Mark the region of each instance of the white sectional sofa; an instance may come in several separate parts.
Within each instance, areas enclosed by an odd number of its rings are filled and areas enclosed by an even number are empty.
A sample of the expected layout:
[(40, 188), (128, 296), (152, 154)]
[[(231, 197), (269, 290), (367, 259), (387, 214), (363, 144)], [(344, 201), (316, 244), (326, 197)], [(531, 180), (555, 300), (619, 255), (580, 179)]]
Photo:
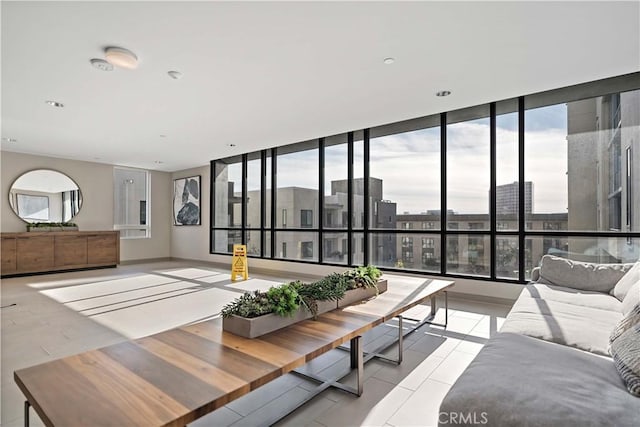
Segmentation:
[(527, 285), (509, 313), (501, 330), (486, 345), (449, 391), (441, 405), (439, 421), (441, 426), (482, 424), (496, 426), (640, 426), (640, 398), (630, 393), (609, 353), (610, 337), (615, 328), (632, 319), (640, 333), (640, 326), (637, 322), (640, 302), (640, 264), (595, 264), (576, 262), (552, 256), (544, 256), (540, 267), (532, 273), (533, 282)]

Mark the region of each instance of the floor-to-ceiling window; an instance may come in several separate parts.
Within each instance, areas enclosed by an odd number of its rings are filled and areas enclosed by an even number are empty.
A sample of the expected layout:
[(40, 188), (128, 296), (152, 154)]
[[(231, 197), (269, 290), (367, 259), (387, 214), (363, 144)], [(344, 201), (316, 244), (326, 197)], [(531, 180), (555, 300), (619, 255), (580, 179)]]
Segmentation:
[(585, 97), (567, 91), (563, 100), (553, 96), (535, 96), (528, 102), (524, 113), (525, 127), (525, 179), (533, 183), (533, 208), (526, 216), (527, 240), (532, 253), (527, 262), (527, 271), (534, 267), (544, 254), (552, 254), (582, 261), (605, 262), (619, 262), (638, 258), (638, 241), (625, 233), (640, 231), (638, 227), (631, 224), (630, 219), (639, 205), (640, 194), (634, 193), (633, 183), (628, 177), (631, 171), (629, 160), (622, 154), (639, 146), (640, 112), (640, 90), (630, 90)]
[[(439, 115), (426, 118), (372, 128), (370, 133), (369, 148), (369, 243), (369, 262), (384, 267), (433, 272), (439, 273), (441, 269), (440, 253), (441, 195), (441, 131)], [(423, 248), (422, 241), (430, 241), (429, 256), (422, 256)], [(421, 225), (423, 219), (431, 224), (427, 232)]]
[[(495, 189), (494, 208), (495, 226), (494, 257), (493, 262), (496, 277), (506, 279), (518, 279), (520, 266), (520, 240), (518, 235), (520, 216), (520, 188), (519, 165), (519, 131), (518, 100), (512, 100), (495, 103), (495, 130), (493, 134), (495, 141)], [(532, 206), (532, 183), (525, 181), (523, 185), (524, 189), (523, 203), (525, 212), (531, 212)]]
[(242, 199), (243, 167), (242, 156), (236, 156), (212, 163), (213, 193), (212, 207), (216, 207), (211, 210), (212, 235), (211, 242), (211, 251), (217, 253), (232, 253), (234, 244), (242, 244)]
[(276, 188), (275, 203), (276, 207), (275, 242), (276, 251), (273, 258), (298, 260), (317, 261), (319, 252), (318, 214), (319, 210), (319, 154), (318, 141), (314, 140), (301, 144), (291, 145), (277, 149), (276, 168)]
[(491, 223), (489, 214), (490, 208), (490, 190), (491, 168), (490, 145), (490, 105), (486, 105), (447, 113), (446, 140), (446, 204), (448, 241), (458, 248), (447, 261), (446, 272), (478, 276), (490, 276), (490, 235)]
[(550, 254), (584, 261), (625, 262), (637, 260), (640, 254), (640, 227), (636, 219), (640, 206), (638, 175), (634, 171), (640, 149), (640, 74), (635, 74), (453, 111), (212, 161), (211, 253), (229, 254), (234, 243), (246, 243), (249, 256), (336, 265), (374, 264), (387, 269), (457, 277), (462, 276), (524, 283), (543, 255)]
[(261, 152), (255, 152), (247, 155), (245, 184), (246, 182), (246, 193), (244, 198), (246, 207), (245, 234), (244, 242), (247, 246), (247, 255), (261, 256), (262, 236), (261, 230), (262, 226), (263, 199), (262, 184), (263, 168)]
[(348, 252), (349, 200), (349, 147), (347, 134), (342, 134), (324, 139), (324, 180), (322, 200), (323, 210), (323, 261), (331, 263), (348, 264)]

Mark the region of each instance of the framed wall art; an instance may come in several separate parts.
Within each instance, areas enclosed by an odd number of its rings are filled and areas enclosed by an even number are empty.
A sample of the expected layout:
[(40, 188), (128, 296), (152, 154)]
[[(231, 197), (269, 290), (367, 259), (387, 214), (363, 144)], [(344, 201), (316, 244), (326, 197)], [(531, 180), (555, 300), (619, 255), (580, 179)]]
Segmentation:
[(201, 211), (200, 207), (201, 191), (201, 176), (197, 176), (175, 179), (174, 182), (173, 208), (173, 217), (174, 225), (178, 226), (187, 225), (201, 225)]

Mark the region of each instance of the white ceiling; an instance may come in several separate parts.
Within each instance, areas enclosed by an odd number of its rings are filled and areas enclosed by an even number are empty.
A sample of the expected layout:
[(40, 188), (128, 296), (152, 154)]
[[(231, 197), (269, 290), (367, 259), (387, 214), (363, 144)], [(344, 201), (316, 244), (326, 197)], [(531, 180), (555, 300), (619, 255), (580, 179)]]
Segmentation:
[[(426, 115), (640, 70), (640, 2), (346, 2), (291, 3), (141, 2), (2, 2), (2, 150), (13, 151), (171, 171), (204, 165), (211, 159)], [(99, 71), (90, 65), (90, 58), (102, 58), (105, 46), (121, 46), (136, 52), (140, 60), (138, 70)], [(176, 69), (185, 75), (179, 80), (171, 80), (166, 73)], [(45, 104), (46, 99), (64, 103), (62, 110)], [(433, 95), (444, 88), (453, 92), (444, 99)], [(385, 57), (395, 57), (395, 64), (382, 64)]]

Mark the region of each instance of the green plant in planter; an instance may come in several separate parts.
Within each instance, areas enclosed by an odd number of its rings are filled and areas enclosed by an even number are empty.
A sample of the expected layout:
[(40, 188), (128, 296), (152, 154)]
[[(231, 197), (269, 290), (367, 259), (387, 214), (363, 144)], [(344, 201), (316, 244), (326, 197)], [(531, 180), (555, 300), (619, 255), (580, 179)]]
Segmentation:
[(255, 291), (251, 293), (247, 292), (237, 298), (232, 302), (227, 304), (222, 308), (221, 313), (222, 317), (230, 317), (233, 315), (249, 318), (257, 317), (266, 314), (272, 313), (273, 311), (271, 303), (265, 292)]
[(349, 285), (349, 289), (354, 289), (364, 287), (377, 287), (376, 283), (383, 273), (375, 266), (367, 265), (369, 266), (360, 266), (345, 272), (344, 275), (348, 280)]
[(247, 318), (253, 318), (272, 313), (282, 316), (292, 316), (299, 306), (299, 296), (296, 290), (295, 282), (269, 288), (267, 292), (257, 291), (251, 292), (247, 292), (224, 306), (221, 311), (222, 317), (229, 317), (235, 315)]
[(336, 301), (343, 297), (348, 286), (348, 279), (343, 275), (339, 273), (333, 273), (313, 283), (305, 283), (297, 282), (297, 290), (303, 305), (313, 314), (314, 318), (317, 317), (318, 307), (317, 301)]
[(286, 283), (276, 287), (271, 287), (267, 292), (267, 296), (272, 306), (273, 312), (281, 316), (292, 316), (299, 306), (299, 296), (296, 289), (297, 285), (295, 281), (290, 283)]

